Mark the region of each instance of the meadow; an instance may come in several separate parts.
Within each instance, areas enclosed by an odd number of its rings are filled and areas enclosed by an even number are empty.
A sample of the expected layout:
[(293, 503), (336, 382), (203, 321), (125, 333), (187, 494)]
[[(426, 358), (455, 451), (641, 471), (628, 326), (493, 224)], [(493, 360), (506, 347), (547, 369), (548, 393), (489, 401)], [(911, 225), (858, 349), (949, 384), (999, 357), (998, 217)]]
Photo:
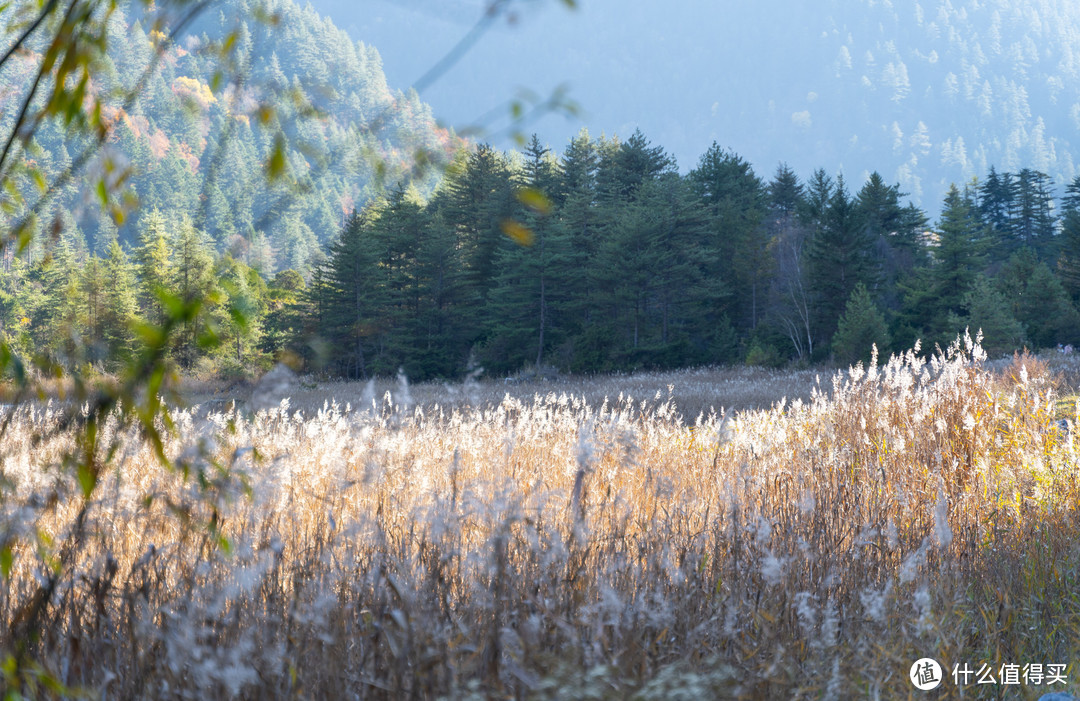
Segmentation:
[[(1080, 366), (1073, 358), (1024, 356), (989, 363), (978, 343), (967, 337), (943, 353), (906, 352), (878, 365), (841, 372), (726, 369), (513, 383), (472, 379), (463, 384), (333, 383), (289, 379), (257, 386), (242, 404), (203, 391), (196, 406), (171, 408), (160, 448), (120, 420), (100, 429), (114, 439), (93, 495), (81, 498), (79, 471), (65, 468), (77, 446), (59, 405), (37, 403), (6, 410), (2, 454), (0, 680), (29, 697), (84, 694), (98, 698), (752, 698), (907, 698), (916, 693), (907, 672), (918, 657), (940, 660), (947, 678), (935, 698), (1027, 698), (1075, 688), (1080, 648), (1080, 487), (1074, 389)], [(948, 672), (960, 666), (1065, 665), (1063, 683), (958, 686)]]

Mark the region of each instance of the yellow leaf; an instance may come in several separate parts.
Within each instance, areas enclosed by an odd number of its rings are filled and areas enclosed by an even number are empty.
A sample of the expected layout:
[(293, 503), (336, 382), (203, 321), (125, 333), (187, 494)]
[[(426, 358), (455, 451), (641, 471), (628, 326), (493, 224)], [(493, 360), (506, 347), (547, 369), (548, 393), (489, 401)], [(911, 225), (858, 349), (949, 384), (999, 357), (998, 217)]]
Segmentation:
[(529, 187), (518, 190), (516, 196), (519, 201), (531, 210), (539, 214), (546, 215), (550, 213), (552, 209), (552, 204), (550, 200), (543, 192), (536, 188)]
[(525, 246), (531, 246), (534, 241), (534, 236), (532, 230), (520, 223), (510, 219), (504, 219), (501, 224), (502, 231), (513, 240), (520, 245)]

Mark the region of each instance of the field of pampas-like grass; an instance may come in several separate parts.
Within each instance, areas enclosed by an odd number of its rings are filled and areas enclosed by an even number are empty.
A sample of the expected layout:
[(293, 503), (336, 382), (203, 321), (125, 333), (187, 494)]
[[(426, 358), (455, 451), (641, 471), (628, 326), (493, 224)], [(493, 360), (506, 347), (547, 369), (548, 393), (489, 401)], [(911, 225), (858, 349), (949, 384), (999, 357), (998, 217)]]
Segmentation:
[[(690, 412), (677, 404), (682, 387), (636, 397), (599, 377), (591, 392), (555, 391), (466, 402), (468, 387), (445, 401), (386, 395), (371, 402), (338, 403), (324, 387), (325, 402), (298, 410), (287, 398), (268, 410), (173, 409), (162, 460), (141, 433), (118, 424), (100, 428), (118, 436), (89, 504), (83, 504), (79, 473), (65, 467), (75, 437), (63, 429), (34, 445), (26, 437), (58, 421), (60, 410), (44, 403), (7, 409), (10, 426), (2, 439), (0, 682), (26, 696), (87, 695), (94, 698), (480, 698), (655, 699), (905, 698), (920, 694), (908, 677), (915, 659), (939, 660), (945, 677), (934, 698), (1027, 698), (1080, 687), (1080, 448), (1074, 439), (1075, 405), (1062, 409), (1066, 370), (1031, 355), (993, 366), (967, 337), (941, 354), (911, 352), (801, 387), (762, 409), (710, 410), (698, 389)], [(952, 669), (1061, 665), (1065, 683), (957, 685)]]

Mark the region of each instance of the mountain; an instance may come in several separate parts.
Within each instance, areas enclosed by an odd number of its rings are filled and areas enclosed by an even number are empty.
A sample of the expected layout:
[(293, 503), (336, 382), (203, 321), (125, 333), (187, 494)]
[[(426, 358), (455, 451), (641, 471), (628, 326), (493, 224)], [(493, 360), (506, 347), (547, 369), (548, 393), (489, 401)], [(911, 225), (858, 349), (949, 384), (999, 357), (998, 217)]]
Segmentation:
[[(417, 170), (417, 164), (448, 160), (461, 144), (453, 132), (437, 126), (430, 109), (414, 93), (395, 90), (387, 83), (379, 54), (372, 46), (356, 42), (329, 20), (286, 0), (253, 1), (229, 0), (204, 13), (167, 51), (133, 103), (123, 97), (136, 85), (169, 27), (156, 28), (136, 9), (115, 12), (109, 28), (110, 53), (88, 90), (105, 98), (104, 116), (113, 126), (101, 157), (39, 213), (42, 232), (56, 220), (74, 245), (103, 253), (114, 235), (129, 246), (135, 244), (144, 219), (157, 209), (171, 217), (189, 216), (218, 246), (267, 274), (284, 269), (307, 270), (322, 257), (323, 245), (335, 236), (348, 212), (409, 173), (422, 189), (430, 189), (439, 177), (437, 169)], [(57, 126), (45, 122), (27, 153), (52, 178), (64, 171), (86, 145), (74, 142)], [(8, 130), (33, 76), (30, 70), (43, 47), (35, 47), (0, 72), (0, 129)], [(136, 216), (127, 219), (104, 216), (93, 195), (102, 174), (124, 185)], [(218, 75), (223, 42), (232, 42), (232, 69)], [(279, 177), (267, 188), (268, 167)]]
[[(545, 141), (560, 149), (579, 128), (627, 137), (637, 127), (676, 156), (683, 171), (693, 167), (712, 140), (738, 152), (767, 173), (783, 160), (805, 176), (819, 166), (860, 183), (875, 169), (925, 207), (936, 208), (949, 184), (985, 175), (991, 165), (1011, 172), (1027, 166), (1046, 172), (1061, 186), (1080, 171), (1080, 4), (1066, 0), (941, 0), (906, 3), (889, 0), (825, 0), (813, 4), (771, 0), (751, 3), (686, 0), (661, 6), (641, 0), (579, 0), (577, 12), (563, 12), (553, 1), (515, 4), (516, 22), (498, 22), (446, 77), (423, 94), (439, 118), (453, 125), (469, 124), (524, 86), (544, 97), (564, 82), (585, 112), (580, 121), (552, 115), (533, 125)], [(410, 84), (453, 45), (485, 11), (483, 0), (411, 0), (407, 2), (312, 0), (312, 4), (357, 38), (380, 47), (391, 80)]]

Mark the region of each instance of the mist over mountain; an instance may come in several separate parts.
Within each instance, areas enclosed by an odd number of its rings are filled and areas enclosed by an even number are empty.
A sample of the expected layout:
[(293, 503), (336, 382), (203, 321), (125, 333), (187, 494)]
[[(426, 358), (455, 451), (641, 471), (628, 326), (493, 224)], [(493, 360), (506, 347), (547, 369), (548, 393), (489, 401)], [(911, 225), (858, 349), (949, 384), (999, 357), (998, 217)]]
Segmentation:
[[(456, 126), (466, 125), (503, 104), (524, 86), (543, 98), (564, 83), (584, 110), (580, 120), (552, 114), (530, 126), (558, 150), (580, 129), (628, 137), (636, 127), (676, 156), (683, 172), (693, 167), (712, 140), (741, 154), (767, 175), (783, 160), (805, 177), (817, 166), (859, 182), (876, 169), (926, 207), (936, 207), (949, 183), (985, 175), (991, 164), (1004, 171), (1030, 167), (1047, 172), (1059, 187), (1077, 173), (1077, 131), (1080, 126), (1080, 5), (1064, 0), (943, 0), (939, 2), (894, 3), (889, 0), (831, 0), (810, 4), (771, 0), (749, 3), (686, 0), (662, 7), (637, 0), (581, 0), (575, 13), (554, 2), (524, 4), (515, 22), (499, 22), (443, 80), (422, 94), (440, 120)], [(357, 38), (379, 49), (390, 84), (401, 87), (411, 84), (459, 40), (485, 9), (480, 0), (351, 3), (340, 0), (313, 0), (311, 5)]]
[[(112, 127), (101, 157), (91, 163), (90, 174), (100, 172), (108, 158), (137, 207), (134, 217), (107, 217), (96, 200), (97, 175), (81, 176), (38, 211), (39, 222), (56, 221), (74, 249), (104, 252), (113, 238), (135, 246), (147, 219), (156, 209), (175, 221), (186, 216), (221, 250), (226, 250), (268, 275), (283, 269), (308, 270), (322, 259), (324, 245), (336, 235), (346, 214), (404, 178), (424, 191), (432, 190), (442, 171), (419, 165), (448, 160), (463, 143), (450, 131), (437, 127), (430, 109), (414, 93), (398, 91), (386, 81), (377, 49), (353, 40), (330, 20), (289, 0), (270, 0), (258, 6), (275, 21), (255, 21), (252, 0), (229, 0), (200, 15), (177, 43), (166, 46), (159, 66), (150, 72), (138, 98), (126, 105), (121, 98), (142, 75), (164, 34), (144, 19), (138, 6), (117, 9), (108, 24), (110, 50), (88, 91), (106, 97), (102, 112)], [(0, 75), (0, 128), (9, 130), (34, 76), (33, 69), (43, 47), (33, 44)], [(63, 129), (48, 123), (37, 132), (30, 154), (52, 179), (64, 171), (87, 144), (70, 141)], [(235, 42), (236, 72), (227, 78), (218, 73), (219, 43), (231, 36)], [(276, 158), (281, 176), (267, 186), (267, 169)], [(0, 224), (27, 213), (15, 207), (0, 214)]]

